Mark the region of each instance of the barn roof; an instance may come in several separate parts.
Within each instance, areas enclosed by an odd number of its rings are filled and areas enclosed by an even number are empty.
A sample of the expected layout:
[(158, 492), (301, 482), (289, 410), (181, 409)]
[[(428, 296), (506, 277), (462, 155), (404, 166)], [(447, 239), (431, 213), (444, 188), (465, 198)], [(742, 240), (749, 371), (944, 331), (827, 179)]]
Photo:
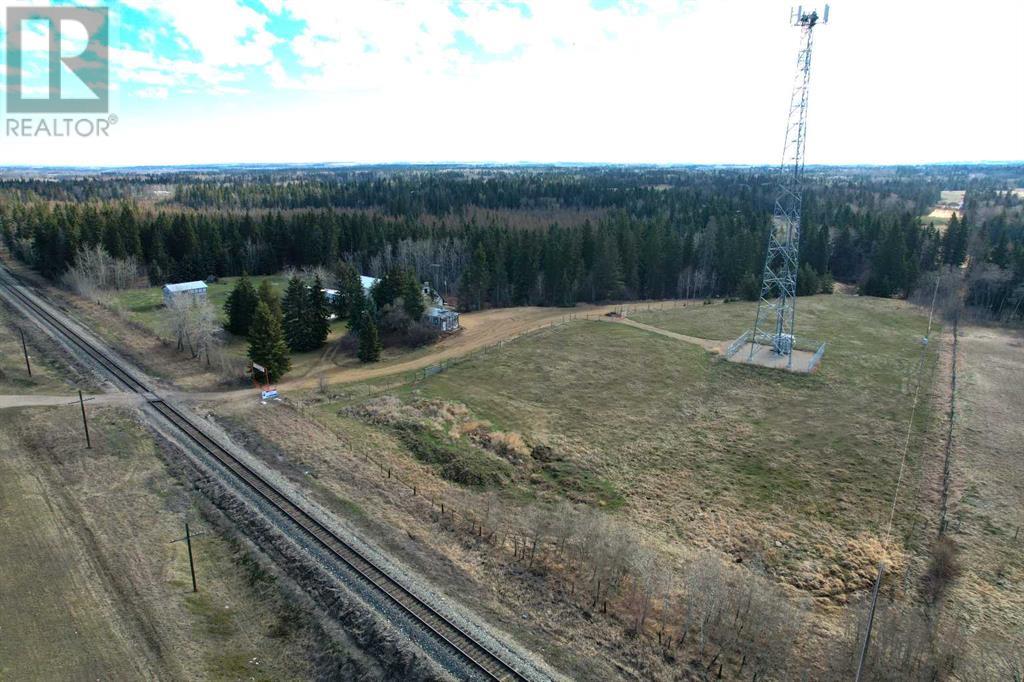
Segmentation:
[(202, 281), (191, 281), (193, 282), (173, 283), (165, 284), (164, 291), (171, 293), (175, 293), (207, 289), (206, 283)]

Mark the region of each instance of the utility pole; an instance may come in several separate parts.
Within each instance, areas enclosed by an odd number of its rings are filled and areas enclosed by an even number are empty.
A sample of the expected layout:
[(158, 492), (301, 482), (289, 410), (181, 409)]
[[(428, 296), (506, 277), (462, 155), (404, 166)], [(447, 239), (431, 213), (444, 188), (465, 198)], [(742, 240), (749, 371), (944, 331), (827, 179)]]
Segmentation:
[(87, 420), (86, 413), (84, 406), (84, 401), (83, 396), (80, 389), (78, 392), (81, 411), (83, 423), (87, 445), (87, 449), (91, 449), (91, 443)]
[(861, 682), (866, 656), (869, 646), (877, 602), (878, 594), (881, 581), (884, 575), (884, 564), (880, 563), (877, 577), (872, 592), (872, 598), (867, 625), (864, 641), (861, 649), (857, 671), (856, 670), (855, 682)]
[(27, 352), (27, 347), (25, 337), (23, 330), (19, 328), (25, 361), (29, 377), (31, 377), (32, 373), (30, 361), (29, 356)]
[(184, 541), (186, 544), (188, 555), (191, 579), (193, 592), (198, 592), (191, 539), (207, 534), (203, 532), (192, 534), (189, 525), (186, 521), (185, 526), (185, 536), (172, 541), (172, 543), (177, 542)]
[[(191, 555), (191, 535), (188, 531), (188, 523), (185, 523), (185, 544), (188, 548), (188, 572), (190, 572), (193, 577), (193, 592), (199, 592), (199, 587), (196, 586), (196, 562)], [(876, 593), (878, 593), (878, 588), (876, 588)]]

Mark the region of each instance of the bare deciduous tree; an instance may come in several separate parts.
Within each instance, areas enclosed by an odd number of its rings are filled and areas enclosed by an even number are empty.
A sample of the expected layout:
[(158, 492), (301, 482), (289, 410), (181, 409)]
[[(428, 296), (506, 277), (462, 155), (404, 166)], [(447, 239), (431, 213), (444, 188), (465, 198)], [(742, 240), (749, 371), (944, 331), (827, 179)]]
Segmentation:
[(101, 292), (110, 289), (122, 290), (131, 287), (139, 275), (140, 268), (136, 256), (130, 256), (122, 260), (114, 259), (99, 245), (91, 248), (80, 248), (75, 257), (75, 265), (63, 275), (64, 284), (83, 297), (98, 301)]
[(211, 353), (219, 341), (218, 333), (220, 328), (217, 312), (209, 301), (201, 301), (185, 296), (173, 300), (167, 308), (166, 323), (169, 333), (175, 340), (178, 351), (187, 350), (194, 360), (205, 355), (207, 366), (211, 366)]

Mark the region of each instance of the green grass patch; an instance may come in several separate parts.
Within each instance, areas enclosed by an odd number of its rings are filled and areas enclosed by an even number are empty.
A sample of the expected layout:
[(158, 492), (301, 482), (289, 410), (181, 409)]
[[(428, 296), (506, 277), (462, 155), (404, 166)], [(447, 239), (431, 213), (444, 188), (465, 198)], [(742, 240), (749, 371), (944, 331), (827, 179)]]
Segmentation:
[[(763, 518), (766, 513), (783, 522), (808, 518), (849, 530), (862, 530), (887, 518), (911, 408), (926, 314), (902, 301), (827, 295), (799, 299), (796, 322), (802, 335), (829, 342), (819, 371), (808, 376), (726, 362), (694, 345), (623, 325), (585, 320), (506, 347), (504, 351), (460, 364), (416, 387), (419, 397), (459, 401), (500, 429), (518, 431), (534, 442), (547, 442), (562, 455), (564, 470), (543, 472), (536, 485), (602, 486), (621, 492), (622, 502), (608, 501), (609, 506), (638, 507), (672, 525), (682, 509), (708, 508), (737, 510)], [(712, 339), (732, 339), (752, 325), (754, 304), (730, 303), (636, 314), (637, 320), (683, 334)], [(908, 471), (915, 472), (921, 432), (933, 422), (928, 399), (919, 406)], [(923, 396), (927, 396), (934, 371), (938, 335), (933, 333), (924, 374)]]
[(512, 477), (512, 468), (509, 463), (493, 455), (462, 441), (419, 425), (408, 423), (389, 427), (417, 459), (435, 466), (443, 477), (454, 482), (473, 487), (499, 487), (509, 482)]
[(607, 480), (599, 477), (576, 462), (566, 461), (558, 461), (545, 464), (540, 470), (539, 479), (546, 483), (557, 493), (573, 501), (586, 503), (610, 510), (618, 509), (625, 502), (622, 494)]
[(236, 633), (236, 627), (234, 621), (234, 615), (230, 608), (212, 603), (212, 599), (203, 592), (189, 594), (186, 598), (186, 605), (189, 612), (196, 617), (204, 631), (211, 637), (227, 638)]

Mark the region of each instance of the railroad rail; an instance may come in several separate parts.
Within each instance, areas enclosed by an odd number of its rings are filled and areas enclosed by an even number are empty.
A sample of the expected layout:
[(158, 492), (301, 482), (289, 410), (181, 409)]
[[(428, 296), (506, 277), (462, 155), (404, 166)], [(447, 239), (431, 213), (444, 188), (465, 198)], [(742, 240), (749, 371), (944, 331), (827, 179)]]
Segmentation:
[(157, 395), (147, 384), (136, 377), (119, 362), (73, 329), (20, 289), (24, 286), (14, 274), (0, 267), (0, 280), (8, 291), (43, 322), (88, 356), (129, 391), (145, 396), (149, 405), (179, 433), (214, 459), (226, 470), (295, 525), (302, 534), (336, 558), (359, 580), (399, 608), (458, 658), (491, 680), (528, 680), (525, 676), (423, 600), (358, 550), (339, 537), (253, 469), (229, 452), (192, 420)]

